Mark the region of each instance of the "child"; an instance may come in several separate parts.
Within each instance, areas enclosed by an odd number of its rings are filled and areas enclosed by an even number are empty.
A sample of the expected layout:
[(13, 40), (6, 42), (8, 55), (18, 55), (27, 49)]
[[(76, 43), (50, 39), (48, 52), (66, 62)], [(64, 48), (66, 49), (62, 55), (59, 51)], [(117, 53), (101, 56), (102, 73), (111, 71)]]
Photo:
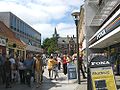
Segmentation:
[(57, 80), (56, 77), (60, 78), (59, 77), (58, 72), (58, 64), (55, 64), (53, 68), (54, 75), (55, 75), (54, 79)]

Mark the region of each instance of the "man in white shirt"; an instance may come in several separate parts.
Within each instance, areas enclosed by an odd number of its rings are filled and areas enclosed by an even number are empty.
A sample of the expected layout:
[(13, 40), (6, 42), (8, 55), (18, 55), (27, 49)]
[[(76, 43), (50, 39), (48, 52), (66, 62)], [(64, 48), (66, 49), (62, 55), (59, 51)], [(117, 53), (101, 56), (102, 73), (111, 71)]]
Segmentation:
[(11, 63), (11, 78), (13, 83), (15, 80), (16, 71), (15, 68), (15, 60), (12, 55), (9, 60)]

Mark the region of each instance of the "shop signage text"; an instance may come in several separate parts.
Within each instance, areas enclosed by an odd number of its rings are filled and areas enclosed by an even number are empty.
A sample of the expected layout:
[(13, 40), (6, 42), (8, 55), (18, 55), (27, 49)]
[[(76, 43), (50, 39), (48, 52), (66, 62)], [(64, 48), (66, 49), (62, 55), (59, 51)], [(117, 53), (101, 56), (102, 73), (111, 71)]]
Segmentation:
[(108, 74), (106, 75), (110, 74), (110, 71), (103, 71), (99, 72), (92, 72), (92, 75), (103, 75)]
[(97, 36), (97, 40), (104, 36), (106, 34), (106, 30), (104, 29), (98, 33)]
[(94, 43), (100, 39), (114, 30), (118, 27), (120, 26), (120, 13), (117, 17), (116, 15), (116, 18), (110, 23), (102, 30), (89, 42), (90, 45)]
[(91, 62), (91, 65), (103, 65), (110, 64), (110, 62), (108, 61), (100, 61), (98, 62)]

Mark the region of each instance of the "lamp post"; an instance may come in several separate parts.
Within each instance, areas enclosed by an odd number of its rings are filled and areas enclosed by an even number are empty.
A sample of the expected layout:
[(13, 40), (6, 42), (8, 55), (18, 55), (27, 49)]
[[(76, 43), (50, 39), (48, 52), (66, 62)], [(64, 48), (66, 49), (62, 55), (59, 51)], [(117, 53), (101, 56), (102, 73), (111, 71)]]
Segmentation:
[(78, 28), (78, 23), (80, 19), (79, 16), (80, 13), (78, 12), (74, 12), (71, 14), (73, 17), (75, 22), (76, 28), (76, 41), (77, 45), (76, 43), (77, 51), (77, 66), (78, 80), (78, 84), (80, 84), (80, 66), (79, 53), (79, 41)]

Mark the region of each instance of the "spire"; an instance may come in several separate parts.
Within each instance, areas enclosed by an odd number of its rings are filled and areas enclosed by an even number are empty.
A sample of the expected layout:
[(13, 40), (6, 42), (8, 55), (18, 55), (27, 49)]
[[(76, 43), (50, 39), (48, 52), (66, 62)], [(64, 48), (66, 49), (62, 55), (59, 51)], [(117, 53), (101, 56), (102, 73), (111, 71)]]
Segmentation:
[(55, 30), (53, 35), (54, 36), (52, 37), (59, 38), (59, 34), (57, 34), (57, 30), (55, 26)]
[(54, 34), (57, 34), (57, 31), (55, 26), (55, 30)]

